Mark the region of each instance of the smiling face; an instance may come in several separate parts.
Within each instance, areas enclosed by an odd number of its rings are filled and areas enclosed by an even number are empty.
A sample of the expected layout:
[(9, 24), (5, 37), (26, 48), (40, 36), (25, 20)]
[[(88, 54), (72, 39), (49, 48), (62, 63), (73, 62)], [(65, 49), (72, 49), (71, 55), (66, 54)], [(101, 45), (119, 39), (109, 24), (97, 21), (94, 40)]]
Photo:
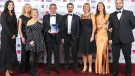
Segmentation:
[(119, 10), (123, 8), (123, 1), (121, 0), (116, 0), (116, 4), (114, 5), (116, 5), (116, 9)]
[(29, 5), (25, 5), (24, 9), (26, 13), (27, 12), (30, 12), (31, 10), (31, 6)]
[(55, 14), (56, 12), (57, 7), (54, 5), (50, 5), (49, 9), (51, 14)]
[(68, 13), (72, 13), (74, 8), (74, 6), (72, 5), (68, 5), (67, 7)]
[(11, 2), (9, 2), (8, 6), (8, 10), (11, 11), (14, 9), (14, 4)]
[(88, 4), (84, 4), (83, 9), (84, 13), (86, 13), (90, 12), (90, 5)]
[(102, 3), (99, 3), (98, 6), (98, 11), (101, 12), (104, 10), (104, 7)]
[(38, 18), (38, 10), (34, 9), (35, 10), (32, 10), (31, 14), (32, 18)]

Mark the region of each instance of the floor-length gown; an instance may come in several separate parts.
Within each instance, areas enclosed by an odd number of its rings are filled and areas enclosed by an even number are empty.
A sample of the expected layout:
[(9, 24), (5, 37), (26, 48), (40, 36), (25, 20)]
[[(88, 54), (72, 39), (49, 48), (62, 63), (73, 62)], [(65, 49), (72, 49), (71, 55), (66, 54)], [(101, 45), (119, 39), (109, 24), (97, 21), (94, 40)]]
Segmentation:
[[(104, 70), (105, 74), (109, 73), (109, 68), (108, 53), (108, 40), (107, 27), (106, 29), (107, 25), (105, 21), (104, 20), (104, 19), (100, 19), (98, 20), (103, 20), (101, 24), (97, 23), (97, 29), (95, 39), (96, 37), (96, 43), (97, 47), (96, 56), (95, 68), (95, 72), (101, 74)], [(104, 66), (104, 67), (101, 66), (105, 65)]]
[(1, 43), (0, 58), (0, 70), (6, 70), (11, 68), (14, 67), (18, 66), (18, 64), (16, 52), (16, 48), (15, 43), (16, 45), (16, 39), (12, 39), (13, 34), (14, 35), (17, 35), (17, 20), (15, 15), (14, 13), (11, 17), (10, 15), (5, 13), (4, 11), (1, 15), (0, 20), (1, 26), (2, 24), (1, 39)]

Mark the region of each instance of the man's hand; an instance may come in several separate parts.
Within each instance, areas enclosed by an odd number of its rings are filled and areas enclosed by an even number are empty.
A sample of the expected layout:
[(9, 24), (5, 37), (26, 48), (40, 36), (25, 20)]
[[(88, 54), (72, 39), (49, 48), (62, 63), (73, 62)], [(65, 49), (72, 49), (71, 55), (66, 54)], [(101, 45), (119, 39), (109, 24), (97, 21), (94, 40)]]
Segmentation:
[(109, 44), (112, 44), (112, 40), (109, 40)]

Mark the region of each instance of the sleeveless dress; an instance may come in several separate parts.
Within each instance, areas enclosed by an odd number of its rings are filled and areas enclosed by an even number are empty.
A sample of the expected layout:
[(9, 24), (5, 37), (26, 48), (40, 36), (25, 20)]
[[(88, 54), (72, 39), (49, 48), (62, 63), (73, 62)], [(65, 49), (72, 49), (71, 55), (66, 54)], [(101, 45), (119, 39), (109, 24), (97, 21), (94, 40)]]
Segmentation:
[[(20, 73), (27, 72), (28, 72), (29, 68), (29, 52), (26, 52), (25, 46), (26, 44), (21, 43), (21, 51), (22, 49), (21, 56), (21, 62), (19, 70)], [(22, 28), (22, 30), (21, 28), (23, 36), (26, 40), (27, 37), (26, 36), (25, 27), (28, 21), (29, 20), (31, 19), (25, 16), (26, 15), (22, 15), (19, 17), (22, 21), (22, 26), (21, 24)]]
[(93, 53), (96, 49), (96, 46), (95, 41), (91, 42), (90, 43), (90, 39), (92, 34), (92, 20), (90, 19), (90, 15), (88, 16), (82, 16), (80, 22), (81, 23), (80, 26), (80, 30), (79, 43), (79, 50), (81, 53), (86, 55), (89, 54)]
[[(103, 69), (102, 65), (103, 67), (103, 60), (105, 63), (105, 68), (104, 69), (106, 74), (109, 73), (109, 67), (108, 54), (108, 37), (107, 28), (102, 27), (105, 25), (100, 25), (102, 26), (97, 26), (96, 37), (95, 35), (97, 47), (96, 59), (95, 66), (95, 71), (96, 73), (100, 73)], [(103, 55), (106, 55), (104, 61), (103, 59)], [(106, 24), (105, 22), (104, 24)]]
[[(26, 47), (25, 47), (27, 51), (29, 51), (37, 53), (42, 52), (44, 49), (43, 33), (42, 34), (43, 25), (41, 23), (37, 22), (35, 24), (28, 26), (26, 26), (26, 32), (27, 38)], [(34, 47), (31, 47), (30, 42), (33, 40), (35, 42), (34, 45)]]

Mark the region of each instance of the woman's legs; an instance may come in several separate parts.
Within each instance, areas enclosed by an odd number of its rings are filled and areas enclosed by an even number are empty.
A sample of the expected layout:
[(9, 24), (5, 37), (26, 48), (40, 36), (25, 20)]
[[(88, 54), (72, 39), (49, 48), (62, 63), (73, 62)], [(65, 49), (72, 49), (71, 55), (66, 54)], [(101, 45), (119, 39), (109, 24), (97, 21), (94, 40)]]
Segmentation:
[(82, 55), (83, 59), (84, 67), (82, 72), (85, 72), (87, 69), (87, 56), (86, 55)]
[(88, 58), (89, 68), (88, 72), (91, 73), (92, 71), (92, 55), (90, 54), (88, 54)]

